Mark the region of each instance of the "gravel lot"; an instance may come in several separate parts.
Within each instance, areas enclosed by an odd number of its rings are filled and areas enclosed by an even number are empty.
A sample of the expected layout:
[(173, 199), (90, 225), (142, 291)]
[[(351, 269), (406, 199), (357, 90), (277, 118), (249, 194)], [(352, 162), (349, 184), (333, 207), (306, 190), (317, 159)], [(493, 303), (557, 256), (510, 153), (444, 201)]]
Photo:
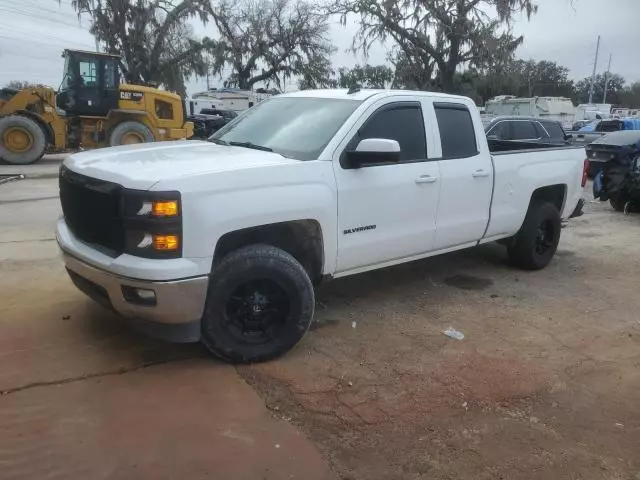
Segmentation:
[[(640, 295), (640, 215), (617, 214), (605, 204), (587, 203), (586, 215), (570, 222), (564, 231), (559, 253), (550, 267), (540, 273), (521, 272), (506, 265), (503, 247), (493, 245), (336, 281), (319, 288), (316, 322), (303, 343), (286, 357), (271, 363), (234, 368), (214, 361), (198, 346), (171, 346), (133, 334), (114, 317), (76, 292), (66, 277), (57, 256), (51, 228), (58, 213), (54, 178), (0, 184), (0, 283), (4, 311), (0, 324), (0, 425), (1, 478), (258, 478), (423, 479), (640, 479)], [(463, 341), (449, 338), (441, 332), (451, 326), (465, 334)]]
[[(241, 374), (259, 391), (273, 412), (290, 419), (318, 444), (341, 479), (640, 479), (640, 297), (637, 292), (640, 275), (640, 216), (616, 214), (607, 204), (589, 203), (586, 214), (565, 227), (557, 258), (547, 270), (533, 273), (515, 270), (505, 264), (504, 249), (494, 245), (337, 281), (320, 289), (316, 328), (300, 348), (280, 361), (240, 369)], [(466, 334), (461, 342), (441, 333), (450, 326)]]

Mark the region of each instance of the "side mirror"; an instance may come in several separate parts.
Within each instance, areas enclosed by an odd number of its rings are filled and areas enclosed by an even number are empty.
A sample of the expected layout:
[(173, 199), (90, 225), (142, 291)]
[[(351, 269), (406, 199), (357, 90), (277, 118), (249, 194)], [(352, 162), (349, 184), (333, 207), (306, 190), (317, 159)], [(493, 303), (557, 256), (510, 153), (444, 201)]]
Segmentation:
[(356, 169), (364, 165), (373, 164), (379, 164), (398, 163), (400, 159), (400, 155), (401, 151), (399, 143), (395, 140), (376, 138), (370, 138), (361, 140), (354, 151), (349, 151), (345, 152), (346, 168)]
[(569, 140), (573, 138), (573, 135), (571, 134), (565, 134), (565, 140)]

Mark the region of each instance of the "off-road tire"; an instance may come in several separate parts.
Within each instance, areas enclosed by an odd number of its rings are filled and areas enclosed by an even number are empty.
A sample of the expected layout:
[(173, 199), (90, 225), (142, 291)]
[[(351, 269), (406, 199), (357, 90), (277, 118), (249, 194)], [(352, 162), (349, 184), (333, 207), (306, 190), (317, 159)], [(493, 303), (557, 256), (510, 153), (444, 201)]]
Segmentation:
[(149, 143), (155, 141), (152, 131), (145, 125), (139, 122), (133, 121), (128, 121), (119, 124), (110, 132), (109, 141), (110, 146), (117, 146), (126, 144), (124, 141), (125, 136), (132, 134), (139, 136), (143, 141), (140, 143)]
[[(235, 363), (261, 362), (275, 358), (291, 350), (303, 337), (309, 328), (313, 317), (315, 302), (314, 292), (311, 280), (302, 265), (290, 254), (278, 248), (269, 245), (257, 244), (239, 249), (229, 254), (214, 266), (209, 283), (207, 298), (202, 321), (202, 342), (211, 352), (223, 360)], [(244, 330), (238, 328), (237, 323), (230, 319), (229, 306), (241, 286), (263, 281), (275, 283), (288, 301), (287, 315), (275, 315), (280, 320), (278, 329), (265, 336), (265, 343), (256, 343), (244, 338)]]
[[(8, 163), (16, 165), (24, 165), (34, 163), (43, 157), (47, 146), (47, 141), (45, 132), (39, 123), (29, 117), (21, 115), (11, 115), (0, 119), (0, 158)], [(31, 145), (29, 149), (24, 152), (12, 152), (4, 145), (2, 139), (5, 132), (12, 127), (18, 127), (26, 130), (31, 138)]]
[[(531, 205), (520, 230), (516, 235), (508, 248), (508, 255), (512, 264), (524, 270), (540, 270), (549, 264), (556, 252), (561, 233), (561, 219), (560, 214), (556, 206), (549, 202), (539, 202)], [(549, 228), (549, 237), (542, 242), (539, 235), (540, 229), (544, 227), (545, 233)], [(545, 250), (540, 252), (540, 243), (548, 244)]]

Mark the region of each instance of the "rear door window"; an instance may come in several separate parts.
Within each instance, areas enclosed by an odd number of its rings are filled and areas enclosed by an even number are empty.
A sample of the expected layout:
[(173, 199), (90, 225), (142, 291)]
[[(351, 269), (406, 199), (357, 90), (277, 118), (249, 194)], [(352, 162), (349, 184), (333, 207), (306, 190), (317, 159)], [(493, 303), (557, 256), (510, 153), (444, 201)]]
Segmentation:
[(538, 138), (538, 134), (532, 122), (528, 121), (513, 121), (511, 127), (512, 125), (512, 130), (513, 140), (533, 140)]
[(550, 138), (554, 141), (565, 141), (565, 134), (562, 128), (558, 123), (552, 122), (542, 122), (543, 126), (549, 134)]
[(542, 125), (542, 124), (538, 122), (534, 122), (533, 124), (535, 129), (536, 129), (537, 138), (539, 138), (545, 141), (549, 141), (550, 137), (548, 133)]
[(104, 85), (105, 89), (112, 89), (116, 88), (116, 65), (115, 61), (109, 60), (105, 60), (104, 67)]
[(621, 130), (621, 122), (615, 120), (613, 121), (603, 121), (599, 123), (596, 127), (596, 131), (601, 132), (613, 132)]
[(467, 107), (461, 104), (449, 103), (435, 103), (434, 105), (440, 133), (440, 137), (442, 148), (442, 159), (466, 158), (479, 154), (473, 121), (470, 113)]

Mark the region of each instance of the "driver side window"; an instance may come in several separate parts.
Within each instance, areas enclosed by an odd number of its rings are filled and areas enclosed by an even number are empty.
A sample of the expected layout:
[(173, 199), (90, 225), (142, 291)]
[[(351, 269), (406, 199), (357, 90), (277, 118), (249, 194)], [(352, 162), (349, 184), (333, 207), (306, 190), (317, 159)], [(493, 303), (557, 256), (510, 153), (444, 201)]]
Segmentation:
[(97, 66), (95, 61), (81, 60), (79, 63), (79, 73), (82, 80), (83, 85), (89, 87), (93, 87), (97, 86)]
[(418, 102), (404, 102), (400, 104), (392, 104), (382, 107), (369, 118), (350, 142), (346, 150), (355, 150), (359, 142), (364, 139), (374, 138), (395, 140), (399, 143), (401, 151), (400, 162), (407, 162), (426, 161), (427, 156), (425, 127), (421, 108)]

